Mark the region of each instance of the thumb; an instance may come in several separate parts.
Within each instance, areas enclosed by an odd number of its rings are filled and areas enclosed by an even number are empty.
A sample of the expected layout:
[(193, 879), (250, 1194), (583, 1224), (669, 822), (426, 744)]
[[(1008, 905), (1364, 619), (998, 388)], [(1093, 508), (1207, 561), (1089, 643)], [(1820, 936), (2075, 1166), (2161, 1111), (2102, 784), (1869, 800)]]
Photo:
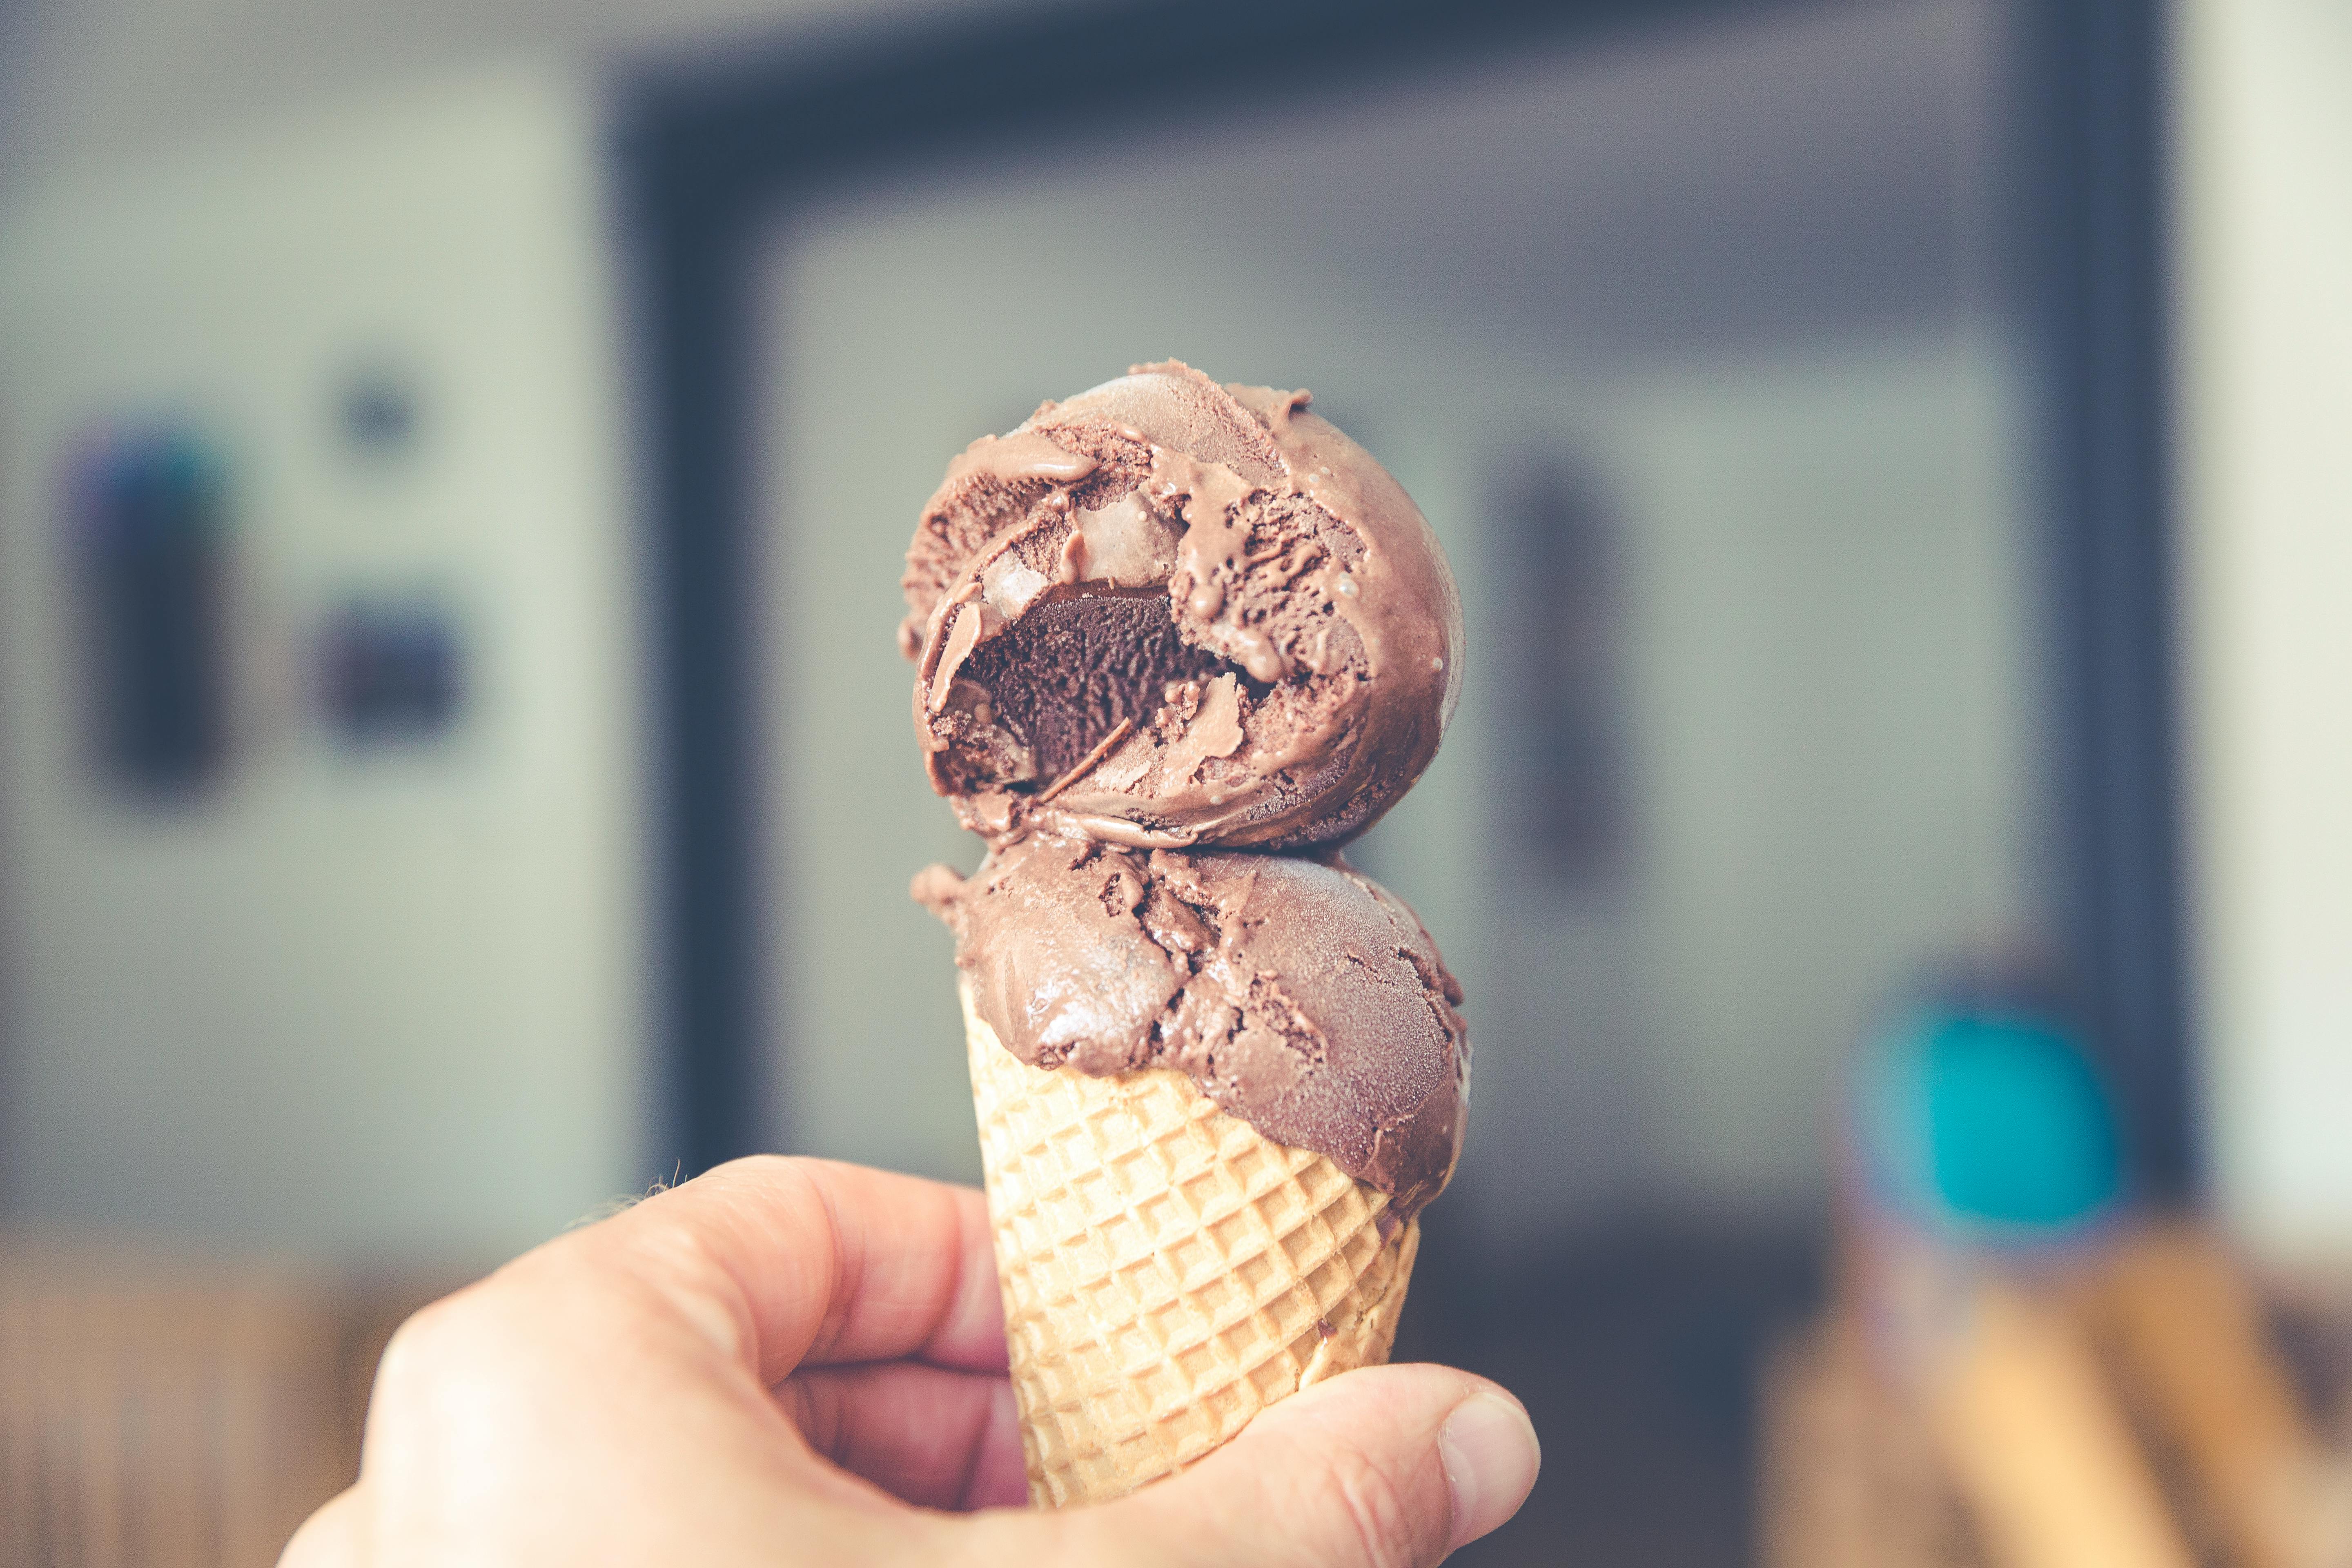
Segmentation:
[(1266, 1409), (1235, 1438), (1183, 1473), (1085, 1514), (1130, 1553), (1144, 1542), (1169, 1563), (1229, 1564), (1243, 1568), (1424, 1568), (1509, 1520), (1531, 1490), (1540, 1463), (1538, 1438), (1520, 1403), (1493, 1383), (1453, 1369), (1423, 1364), (1360, 1369), (1313, 1386)]

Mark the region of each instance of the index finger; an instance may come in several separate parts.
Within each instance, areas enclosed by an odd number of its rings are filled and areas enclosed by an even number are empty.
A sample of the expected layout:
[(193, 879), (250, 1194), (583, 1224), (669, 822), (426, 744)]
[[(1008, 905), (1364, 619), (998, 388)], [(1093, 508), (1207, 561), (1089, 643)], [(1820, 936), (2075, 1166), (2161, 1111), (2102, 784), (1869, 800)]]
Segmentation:
[(773, 1385), (798, 1367), (909, 1358), (964, 1371), (1002, 1371), (1008, 1362), (985, 1199), (972, 1189), (822, 1160), (758, 1155), (726, 1164), (542, 1249), (589, 1268), (622, 1269), (656, 1289)]

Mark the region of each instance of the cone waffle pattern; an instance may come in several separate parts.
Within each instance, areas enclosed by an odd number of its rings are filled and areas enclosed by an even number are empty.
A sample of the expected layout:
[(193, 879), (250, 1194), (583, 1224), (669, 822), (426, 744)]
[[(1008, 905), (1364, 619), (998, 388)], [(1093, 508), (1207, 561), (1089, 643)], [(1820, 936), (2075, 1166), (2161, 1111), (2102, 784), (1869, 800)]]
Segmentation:
[(1115, 1498), (1193, 1462), (1233, 1437), (1265, 1406), (1342, 1370), (1387, 1361), (1418, 1244), (1417, 1223), (1385, 1223), (1388, 1195), (1355, 1181), (1324, 1156), (1276, 1143), (1216, 1107), (1181, 1073), (1160, 1069), (1108, 1079), (1029, 1067), (1003, 1047), (964, 997), (972, 1078), (1032, 1505), (1057, 1507)]

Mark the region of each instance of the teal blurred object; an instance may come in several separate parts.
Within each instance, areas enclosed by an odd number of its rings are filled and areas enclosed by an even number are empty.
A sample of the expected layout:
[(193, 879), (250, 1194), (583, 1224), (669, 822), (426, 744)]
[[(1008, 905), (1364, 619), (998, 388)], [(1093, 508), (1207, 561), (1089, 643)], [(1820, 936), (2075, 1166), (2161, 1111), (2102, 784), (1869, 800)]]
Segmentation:
[(2125, 1182), (2116, 1106), (2084, 1050), (2066, 1026), (2032, 1011), (1931, 1005), (1913, 1013), (1865, 1054), (1857, 1083), (1856, 1131), (1871, 1184), (1879, 1197), (1917, 1221), (1984, 1243), (2032, 1245), (2060, 1241), (2095, 1225), (2118, 1205)]

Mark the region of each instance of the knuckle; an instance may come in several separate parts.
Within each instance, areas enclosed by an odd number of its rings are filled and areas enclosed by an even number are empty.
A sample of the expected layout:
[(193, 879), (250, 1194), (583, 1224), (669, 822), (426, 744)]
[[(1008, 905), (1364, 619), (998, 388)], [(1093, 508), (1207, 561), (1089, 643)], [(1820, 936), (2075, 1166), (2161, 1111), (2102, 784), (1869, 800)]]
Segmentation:
[(572, 1370), (533, 1342), (529, 1320), (496, 1284), (485, 1282), (415, 1312), (394, 1331), (379, 1363), (366, 1419), (362, 1471), (410, 1498), (433, 1495), (454, 1476), (470, 1477), (469, 1485), (488, 1487), (510, 1479), (530, 1452), (516, 1437), (545, 1421), (550, 1409), (561, 1408)]
[(974, 1517), (991, 1521), (992, 1536), (972, 1535), (976, 1542), (986, 1539), (991, 1550), (972, 1553), (971, 1565), (1019, 1563), (1027, 1568), (1095, 1568), (1112, 1563), (1123, 1568), (1163, 1568), (1177, 1562), (1181, 1539), (1138, 1528), (1130, 1516), (1115, 1504), (1089, 1506), (1045, 1515), (1009, 1510)]
[(610, 1332), (631, 1333), (660, 1321), (683, 1321), (726, 1358), (741, 1358), (752, 1346), (757, 1335), (731, 1272), (708, 1238), (688, 1226), (651, 1231), (635, 1239), (635, 1258), (640, 1266), (605, 1281), (605, 1291), (593, 1309), (610, 1319)]
[(1420, 1560), (1413, 1512), (1405, 1490), (1395, 1477), (1367, 1450), (1349, 1443), (1335, 1448), (1328, 1459), (1327, 1478), (1333, 1494), (1340, 1500), (1360, 1549), (1360, 1561), (1368, 1568), (1412, 1568)]
[(358, 1546), (351, 1536), (355, 1489), (348, 1489), (314, 1511), (288, 1542), (278, 1560), (278, 1568), (352, 1568), (358, 1560)]
[(1032, 1517), (1006, 1511), (933, 1522), (919, 1552), (908, 1560), (923, 1562), (929, 1568), (999, 1568), (1016, 1563), (1025, 1568), (1077, 1568), (1078, 1563), (1133, 1563), (1132, 1556), (1081, 1556), (1069, 1550), (1070, 1530), (1053, 1531), (1041, 1527)]
[(377, 1380), (379, 1389), (402, 1386), (428, 1378), (448, 1357), (457, 1310), (453, 1298), (444, 1298), (419, 1310), (404, 1321), (391, 1336), (380, 1359)]
[(708, 1175), (727, 1180), (743, 1180), (757, 1183), (771, 1183), (777, 1180), (806, 1175), (813, 1167), (821, 1163), (807, 1157), (770, 1153), (755, 1153), (735, 1158), (713, 1169)]
[(480, 1361), (480, 1350), (495, 1331), (478, 1289), (471, 1288), (426, 1305), (404, 1321), (389, 1339), (377, 1366), (374, 1394), (379, 1403), (414, 1400), (451, 1374)]

